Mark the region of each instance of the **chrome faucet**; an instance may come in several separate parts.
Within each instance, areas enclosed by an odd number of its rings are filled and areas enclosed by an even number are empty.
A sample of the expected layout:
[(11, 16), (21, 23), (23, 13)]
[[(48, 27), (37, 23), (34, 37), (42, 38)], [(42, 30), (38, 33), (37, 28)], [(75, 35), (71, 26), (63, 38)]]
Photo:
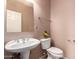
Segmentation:
[(27, 38), (27, 41), (29, 41), (29, 38)]
[(24, 43), (29, 41), (29, 37), (26, 38), (18, 39), (16, 39), (17, 44), (18, 43)]
[(25, 39), (26, 38), (22, 39), (22, 42), (25, 43)]
[(16, 40), (18, 44), (19, 43), (21, 42), (25, 43), (25, 39), (18, 39)]
[(19, 39), (17, 39), (16, 40), (19, 44)]
[(29, 41), (29, 38), (25, 38), (21, 40), (24, 42), (22, 43), (24, 43)]

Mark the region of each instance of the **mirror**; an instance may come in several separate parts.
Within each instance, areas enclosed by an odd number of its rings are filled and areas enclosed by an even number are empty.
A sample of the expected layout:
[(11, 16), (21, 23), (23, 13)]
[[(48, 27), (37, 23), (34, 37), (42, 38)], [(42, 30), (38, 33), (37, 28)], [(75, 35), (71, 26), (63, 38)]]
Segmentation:
[(34, 21), (33, 8), (33, 4), (31, 3), (27, 4), (29, 3), (24, 0), (7, 0), (6, 7), (6, 32), (33, 32), (34, 30)]

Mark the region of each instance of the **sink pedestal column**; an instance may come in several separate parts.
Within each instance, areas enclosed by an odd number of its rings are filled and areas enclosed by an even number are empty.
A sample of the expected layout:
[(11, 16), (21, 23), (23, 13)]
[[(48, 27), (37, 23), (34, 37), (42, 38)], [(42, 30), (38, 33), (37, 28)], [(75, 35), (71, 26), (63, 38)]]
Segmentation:
[(30, 51), (31, 50), (28, 50), (21, 52), (21, 59), (29, 59)]

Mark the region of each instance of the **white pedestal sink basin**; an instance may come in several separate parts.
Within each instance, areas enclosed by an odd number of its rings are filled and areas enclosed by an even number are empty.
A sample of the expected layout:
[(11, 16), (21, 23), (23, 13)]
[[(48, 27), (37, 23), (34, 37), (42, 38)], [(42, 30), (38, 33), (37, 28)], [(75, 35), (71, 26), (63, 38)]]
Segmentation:
[(26, 38), (23, 43), (23, 39), (18, 39), (19, 42), (16, 41), (18, 40), (13, 40), (9, 42), (5, 45), (5, 49), (10, 52), (20, 52), (21, 54), (21, 59), (29, 59), (30, 50), (36, 47), (40, 44), (40, 41), (36, 39), (32, 38), (28, 38), (30, 39)]

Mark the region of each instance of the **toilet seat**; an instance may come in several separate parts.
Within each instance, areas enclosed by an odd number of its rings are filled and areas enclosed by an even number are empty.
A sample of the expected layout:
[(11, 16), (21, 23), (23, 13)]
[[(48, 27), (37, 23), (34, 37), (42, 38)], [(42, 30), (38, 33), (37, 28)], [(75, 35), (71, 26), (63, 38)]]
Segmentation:
[(63, 57), (63, 51), (61, 49), (54, 47), (50, 47), (52, 48), (47, 49), (48, 53), (50, 53), (52, 55), (59, 57)]

